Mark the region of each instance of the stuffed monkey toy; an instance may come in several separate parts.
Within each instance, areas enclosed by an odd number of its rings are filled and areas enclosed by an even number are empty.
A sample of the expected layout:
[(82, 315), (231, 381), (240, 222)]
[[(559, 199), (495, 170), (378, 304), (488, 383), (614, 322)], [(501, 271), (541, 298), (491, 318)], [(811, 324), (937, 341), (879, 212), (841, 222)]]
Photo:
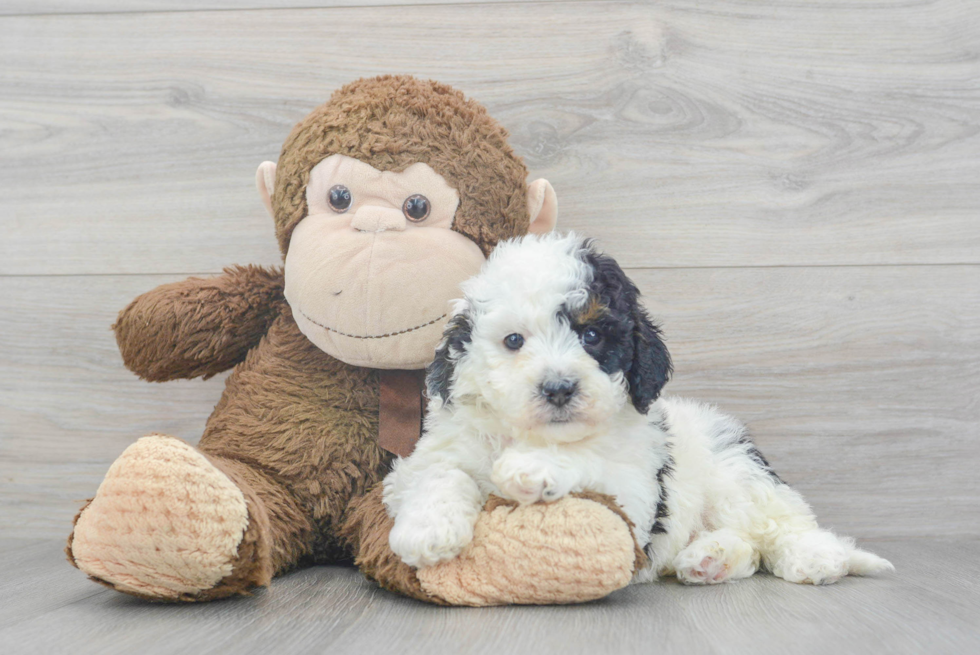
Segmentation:
[(242, 594), (295, 567), (352, 561), (381, 586), (425, 601), (444, 604), (567, 603), (599, 598), (627, 584), (641, 561), (627, 520), (611, 497), (585, 493), (550, 504), (523, 507), (492, 497), (477, 523), (473, 542), (457, 559), (417, 571), (402, 563), (388, 548), (389, 519), (382, 504), (380, 484), (395, 456), (408, 454), (420, 432), (422, 369), (431, 361), (460, 282), (476, 272), (499, 240), (553, 229), (558, 207), (553, 189), (545, 179), (526, 185), (527, 168), (506, 142), (507, 133), (480, 105), (447, 86), (406, 76), (385, 76), (349, 83), (294, 128), (284, 144), (278, 165), (265, 161), (257, 172), (257, 187), (274, 222), (285, 268), (233, 267), (216, 277), (163, 285), (133, 300), (113, 326), (125, 365), (149, 382), (211, 376), (234, 367), (197, 447), (160, 433), (139, 438), (112, 464), (96, 494), (79, 512), (66, 551), (70, 562), (98, 582), (122, 592), (154, 600), (201, 601)]

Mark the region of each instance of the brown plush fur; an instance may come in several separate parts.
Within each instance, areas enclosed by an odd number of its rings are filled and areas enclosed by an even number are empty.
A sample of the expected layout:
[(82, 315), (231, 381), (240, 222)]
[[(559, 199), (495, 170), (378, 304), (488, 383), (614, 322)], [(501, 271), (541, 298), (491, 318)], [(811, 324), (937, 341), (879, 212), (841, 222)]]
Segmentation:
[(341, 529), (340, 537), (353, 546), (357, 546), (355, 563), (367, 578), (375, 581), (383, 588), (399, 592), (417, 599), (438, 604), (447, 604), (442, 599), (428, 595), (423, 591), (414, 570), (403, 562), (392, 552), (388, 544), (389, 534), (394, 524), (393, 520), (388, 514), (382, 502), (382, 488), (379, 484), (369, 493), (352, 501), (349, 512)]
[[(77, 567), (72, 548), (74, 537), (74, 532), (69, 534), (64, 551), (68, 561), (71, 565)], [(72, 523), (73, 527), (77, 523), (80, 516), (88, 507), (94, 499), (90, 497), (79, 510), (74, 517)]]
[(277, 170), (273, 203), (280, 248), (285, 255), (293, 228), (308, 214), (305, 195), (311, 169), (330, 154), (344, 154), (369, 164), (378, 170), (399, 172), (416, 162), (427, 163), (461, 194), (453, 229), (471, 238), (487, 255), (499, 240), (526, 234), (529, 222), (526, 187), (527, 168), (507, 143), (508, 132), (487, 113), (484, 107), (447, 85), (406, 76), (383, 76), (355, 81), (334, 92), (331, 99), (294, 128), (284, 144)]
[(303, 336), (286, 307), (259, 344), (228, 378), (225, 392), (209, 420), (199, 446), (204, 453), (249, 465), (253, 478), (235, 482), (249, 484), (274, 511), (270, 511), (272, 552), (277, 574), (302, 561), (331, 562), (351, 555), (338, 541), (335, 532), (351, 498), (363, 494), (383, 477), (391, 457), (376, 445), (379, 388), (377, 371), (350, 366), (328, 356)]
[(208, 279), (194, 278), (158, 287), (134, 300), (121, 314), (113, 327), (125, 365), (146, 380), (156, 382), (201, 376), (206, 379), (233, 366), (244, 359), (247, 352), (257, 344), (279, 312), (279, 306), (284, 303), (282, 269), (271, 270), (256, 266), (226, 268), (223, 275)]
[[(282, 271), (251, 266), (230, 268), (218, 277), (164, 285), (137, 298), (120, 315), (114, 327), (125, 364), (145, 379), (156, 381), (214, 375), (235, 365), (199, 443), (199, 450), (244, 492), (250, 520), (232, 573), (210, 590), (180, 600), (205, 600), (244, 592), (297, 565), (355, 560), (367, 574), (387, 588), (430, 602), (443, 602), (424, 593), (413, 571), (393, 555), (387, 545), (390, 522), (381, 503), (378, 484), (389, 469), (391, 456), (377, 445), (379, 402), (378, 371), (345, 364), (322, 352), (300, 332), (284, 299)], [(278, 168), (274, 203), (278, 239), (285, 254), (293, 228), (306, 215), (305, 190), (311, 167), (334, 152), (353, 156), (382, 170), (400, 170), (417, 161), (428, 163), (461, 193), (455, 228), (489, 252), (499, 240), (527, 232), (525, 168), (506, 143), (506, 133), (481, 107), (447, 86), (406, 77), (384, 77), (348, 84), (294, 129), (285, 144)], [(603, 503), (622, 515), (610, 498)], [(71, 536), (66, 550), (73, 565)]]

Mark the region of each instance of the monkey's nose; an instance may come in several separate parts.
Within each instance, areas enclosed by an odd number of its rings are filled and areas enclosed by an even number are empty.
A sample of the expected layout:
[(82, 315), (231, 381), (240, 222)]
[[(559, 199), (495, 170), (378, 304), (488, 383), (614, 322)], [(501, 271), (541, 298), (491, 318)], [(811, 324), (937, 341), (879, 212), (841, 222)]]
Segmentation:
[(578, 384), (575, 381), (563, 380), (557, 381), (549, 381), (542, 384), (540, 388), (542, 394), (548, 403), (558, 408), (562, 407), (568, 403), (577, 391)]
[(389, 230), (402, 231), (406, 229), (406, 220), (402, 211), (392, 208), (367, 205), (359, 208), (351, 219), (351, 227), (359, 231), (372, 232), (381, 232)]

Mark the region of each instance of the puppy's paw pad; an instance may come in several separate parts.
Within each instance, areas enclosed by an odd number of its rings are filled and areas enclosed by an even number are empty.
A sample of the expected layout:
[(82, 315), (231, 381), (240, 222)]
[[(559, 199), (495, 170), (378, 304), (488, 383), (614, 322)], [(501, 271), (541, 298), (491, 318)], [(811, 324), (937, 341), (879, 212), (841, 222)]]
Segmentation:
[(545, 463), (529, 458), (505, 455), (498, 460), (494, 467), (492, 480), (504, 496), (523, 504), (530, 504), (543, 500), (547, 502), (558, 500), (570, 492), (571, 486), (564, 481), (559, 471)]
[(545, 471), (534, 471), (521, 473), (512, 478), (503, 481), (503, 490), (513, 498), (521, 502), (533, 503), (543, 498), (545, 494), (553, 487), (553, 482)]
[(757, 570), (759, 560), (757, 551), (745, 541), (729, 533), (719, 532), (716, 538), (701, 538), (693, 542), (678, 555), (674, 562), (674, 569), (679, 580), (686, 584), (717, 584), (732, 579), (748, 577)]
[(715, 584), (723, 582), (729, 578), (730, 573), (730, 569), (724, 558), (718, 558), (710, 556), (706, 556), (694, 566), (687, 566), (677, 570), (677, 575), (680, 580), (687, 584)]
[(554, 482), (545, 485), (541, 494), (542, 499), (549, 502), (559, 499), (568, 493), (568, 491), (563, 489), (555, 483)]

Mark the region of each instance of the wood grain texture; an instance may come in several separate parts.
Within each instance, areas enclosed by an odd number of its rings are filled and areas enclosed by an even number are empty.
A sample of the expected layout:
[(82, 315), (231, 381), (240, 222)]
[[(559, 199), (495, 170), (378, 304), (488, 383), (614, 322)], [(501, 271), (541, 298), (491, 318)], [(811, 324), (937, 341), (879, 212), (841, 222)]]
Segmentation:
[(0, 278), (0, 295), (4, 309), (0, 325), (0, 405), (0, 498), (4, 498), (0, 533), (26, 535), (63, 533), (80, 501), (93, 495), (110, 462), (138, 437), (157, 431), (196, 442), (223, 387), (224, 374), (207, 381), (194, 380), (160, 384), (144, 383), (124, 368), (110, 328), (119, 310), (142, 291), (180, 278), (161, 276), (132, 277), (105, 277)]
[(185, 652), (288, 653), (294, 652), (438, 654), (466, 652), (478, 655), (560, 653), (751, 653), (758, 654), (970, 653), (980, 649), (980, 575), (975, 556), (980, 541), (921, 539), (902, 542), (873, 541), (863, 545), (891, 559), (899, 571), (878, 579), (847, 578), (829, 588), (794, 585), (766, 575), (710, 588), (684, 587), (672, 579), (630, 587), (592, 604), (562, 607), (445, 608), (418, 603), (375, 588), (351, 568), (317, 567), (286, 575), (252, 597), (198, 605), (150, 604), (96, 586), (62, 560), (58, 542), (3, 540), (0, 546), (7, 562), (0, 580), (0, 639), (5, 653), (148, 654)]
[(5, 234), (0, 244), (0, 274), (171, 273), (214, 271), (233, 262), (275, 263), (279, 259), (270, 227), (251, 185), (258, 162), (275, 158), (289, 128), (337, 87), (360, 76), (404, 71), (449, 82), (482, 101), (508, 128), (535, 176), (549, 177), (558, 191), (563, 225), (601, 237), (632, 267), (960, 263), (980, 263), (980, 59), (977, 55), (980, 4), (965, 1), (701, 3), (693, 0), (661, 3), (550, 3), (0, 17), (0, 214)]
[[(632, 271), (653, 314), (662, 322), (678, 371), (667, 392), (714, 402), (747, 422), (758, 443), (780, 474), (807, 495), (825, 524), (856, 536), (980, 535), (977, 438), (980, 431), (980, 293), (980, 266), (966, 266)], [(92, 496), (111, 461), (138, 437), (157, 430), (195, 442), (222, 388), (222, 379), (159, 384), (143, 383), (123, 369), (109, 326), (129, 298), (173, 278), (169, 276), (0, 277), (0, 295), (6, 302), (0, 317), (0, 493), (0, 532), (23, 536), (65, 534), (80, 499)]]
[[(180, 11), (219, 11), (269, 9), (286, 9), (389, 6), (416, 5), (513, 3), (520, 0), (426, 0), (422, 2), (414, 0), (217, 0), (9, 0), (5, 0), (0, 6), (0, 16), (19, 16), (61, 14), (169, 12)], [(533, 0), (537, 2), (569, 2), (578, 0)]]
[[(384, 0), (328, 0), (324, 9), (306, 0), (12, 0), (0, 4), (0, 536), (0, 652), (7, 653), (331, 652), (472, 653), (971, 653), (980, 650), (980, 480), (980, 4), (971, 0), (775, 0), (509, 3)], [(848, 579), (830, 588), (799, 587), (765, 576), (705, 590), (667, 583), (628, 588), (598, 603), (574, 607), (450, 609), (430, 607), (377, 590), (350, 568), (317, 568), (296, 572), (250, 598), (198, 606), (151, 605), (104, 590), (64, 563), (61, 546), (78, 505), (93, 494), (112, 460), (141, 435), (158, 430), (196, 443), (224, 380), (145, 384), (123, 369), (109, 326), (129, 299), (157, 285), (237, 263), (279, 263), (271, 221), (256, 198), (252, 177), (259, 161), (275, 158), (291, 126), (341, 85), (363, 75), (411, 73), (451, 83), (482, 102), (508, 128), (533, 177), (548, 177), (559, 192), (561, 226), (594, 236), (628, 268), (665, 330), (678, 372), (667, 392), (711, 401), (744, 420), (779, 473), (808, 497), (825, 526), (872, 541), (864, 545), (895, 562), (898, 573), (878, 580)]]

